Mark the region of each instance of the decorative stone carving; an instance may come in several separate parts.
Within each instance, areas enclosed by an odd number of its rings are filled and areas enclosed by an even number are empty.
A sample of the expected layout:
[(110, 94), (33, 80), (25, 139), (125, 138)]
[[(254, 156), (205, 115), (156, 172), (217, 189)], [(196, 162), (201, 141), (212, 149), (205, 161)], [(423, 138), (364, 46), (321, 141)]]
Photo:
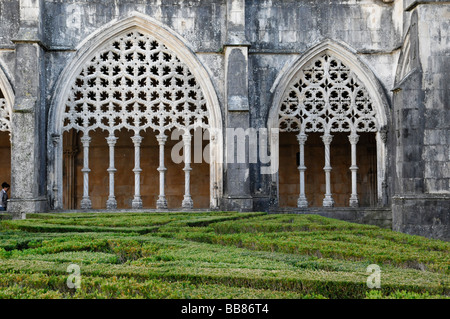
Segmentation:
[(307, 139), (307, 135), (303, 133), (301, 133), (297, 135), (297, 139), (299, 143), (299, 167), (298, 167), (300, 175), (300, 192), (299, 197), (297, 203), (297, 205), (299, 208), (308, 206), (308, 204), (305, 192), (305, 175), (306, 167), (304, 161), (304, 146)]
[(63, 120), (63, 130), (75, 129), (82, 131), (87, 131), (99, 128), (110, 132), (124, 128), (137, 132), (149, 128), (161, 132), (175, 128), (188, 130), (198, 127), (208, 127), (208, 112), (205, 100), (199, 85), (194, 77), (185, 64), (180, 61), (167, 47), (157, 41), (150, 35), (135, 31), (130, 31), (106, 43), (90, 61), (84, 65), (75, 79), (65, 105), (65, 112)]
[[(358, 141), (357, 132), (377, 132), (379, 127), (376, 117), (376, 112), (370, 96), (364, 85), (350, 69), (338, 59), (329, 53), (323, 53), (314, 59), (301, 70), (297, 74), (290, 83), (283, 97), (278, 113), (278, 120), (280, 132), (299, 132), (299, 136), (305, 136), (309, 132), (323, 132), (322, 138), (325, 149), (325, 164), (324, 168), (326, 185), (326, 191), (322, 206), (329, 207), (334, 205), (331, 190), (330, 173), (332, 169), (330, 162), (330, 146), (333, 132), (349, 132), (349, 139), (352, 151), (352, 164), (350, 168), (352, 175), (352, 191), (350, 201), (350, 206), (358, 206), (357, 184), (356, 145)], [(305, 167), (302, 163), (299, 168), (300, 172), (300, 196), (298, 202), (299, 207), (307, 207), (307, 202), (304, 193), (304, 175)], [(302, 141), (299, 137), (300, 149), (300, 155), (304, 153)]]
[[(209, 114), (204, 96), (198, 83), (186, 65), (180, 61), (174, 53), (150, 35), (134, 30), (125, 33), (107, 42), (82, 68), (72, 84), (65, 106), (65, 112), (63, 116), (63, 130), (74, 129), (88, 135), (89, 131), (100, 129), (110, 132), (107, 141), (110, 149), (109, 186), (110, 194), (107, 203), (108, 210), (116, 208), (117, 204), (114, 194), (114, 146), (117, 139), (114, 135), (115, 130), (127, 129), (134, 131), (136, 136), (132, 138), (135, 148), (135, 197), (132, 203), (133, 208), (142, 208), (139, 183), (140, 177), (140, 131), (150, 128), (159, 132), (158, 139), (160, 147), (160, 193), (157, 203), (157, 208), (168, 208), (164, 192), (164, 144), (167, 137), (163, 138), (165, 130), (179, 129), (186, 131), (184, 141), (190, 146), (190, 130), (200, 127), (209, 129)], [(88, 186), (89, 171), (87, 155), (84, 155), (84, 182), (82, 208), (91, 208)], [(184, 208), (193, 208), (192, 198), (189, 191), (191, 163), (187, 162), (184, 169), (186, 178), (185, 195), (182, 204)], [(89, 139), (82, 137), (84, 153), (88, 155)]]
[(322, 132), (326, 133), (337, 132), (377, 132), (377, 121), (375, 117), (375, 111), (370, 97), (365, 87), (351, 70), (339, 60), (326, 52), (318, 57), (301, 70), (288, 86), (279, 109), (279, 124), (280, 132)]
[(0, 98), (0, 131), (4, 131), (11, 132), (11, 123), (10, 125), (11, 117), (11, 107), (7, 105), (7, 102), (5, 98)]

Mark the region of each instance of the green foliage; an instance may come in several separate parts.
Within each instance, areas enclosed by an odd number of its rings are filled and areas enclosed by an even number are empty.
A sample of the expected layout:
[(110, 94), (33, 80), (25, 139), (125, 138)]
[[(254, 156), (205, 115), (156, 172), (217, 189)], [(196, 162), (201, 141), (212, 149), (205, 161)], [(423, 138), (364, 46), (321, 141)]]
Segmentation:
[(446, 299), (450, 299), (450, 297), (446, 296), (445, 297), (440, 295), (431, 295), (427, 292), (423, 293), (410, 292), (402, 290), (400, 291), (397, 290), (387, 295), (383, 295), (382, 291), (376, 290), (372, 290), (366, 293), (366, 299), (441, 299), (445, 298)]
[[(175, 212), (171, 213), (95, 213), (29, 214), (26, 220), (1, 220), (0, 225), (0, 298), (315, 298), (365, 298), (376, 299), (447, 298), (450, 294), (449, 274), (450, 256), (450, 243), (402, 234), (372, 226), (354, 224), (313, 215), (271, 215), (264, 213), (242, 213), (230, 212), (200, 213)], [(368, 275), (365, 268), (374, 262), (381, 267), (381, 289), (368, 289), (366, 282)], [(66, 282), (68, 276), (67, 267), (74, 263), (80, 265), (82, 282), (80, 289), (68, 289)]]

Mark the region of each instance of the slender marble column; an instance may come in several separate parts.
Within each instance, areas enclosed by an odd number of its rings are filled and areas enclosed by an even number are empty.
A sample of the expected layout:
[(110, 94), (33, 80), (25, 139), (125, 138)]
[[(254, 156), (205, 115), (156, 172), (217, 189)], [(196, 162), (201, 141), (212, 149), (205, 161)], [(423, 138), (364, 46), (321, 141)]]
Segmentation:
[(165, 166), (164, 159), (164, 149), (165, 143), (167, 140), (167, 136), (163, 134), (165, 133), (160, 133), (157, 137), (157, 138), (159, 145), (159, 165), (158, 170), (160, 174), (160, 185), (159, 196), (156, 205), (158, 209), (167, 209), (167, 201), (165, 195), (165, 173), (167, 169)]
[(135, 151), (134, 156), (135, 165), (133, 171), (135, 175), (135, 193), (134, 197), (132, 201), (132, 208), (137, 209), (139, 209), (143, 207), (142, 201), (140, 193), (140, 172), (141, 174), (142, 170), (140, 167), (140, 146), (143, 138), (140, 136), (138, 132), (137, 131), (133, 137), (131, 137), (131, 138), (134, 144)]
[(83, 145), (83, 167), (81, 171), (83, 172), (83, 196), (81, 202), (81, 208), (84, 209), (88, 209), (92, 208), (91, 199), (90, 201), (89, 194), (89, 171), (90, 173), (89, 164), (89, 146), (91, 139), (88, 135), (86, 131), (81, 138), (81, 141)]
[(322, 137), (325, 147), (325, 165), (324, 167), (326, 183), (326, 191), (325, 196), (323, 200), (323, 206), (326, 207), (330, 207), (334, 206), (334, 201), (332, 197), (331, 191), (330, 174), (332, 168), (330, 164), (330, 146), (333, 136), (328, 133), (327, 133), (322, 136)]
[(184, 149), (184, 154), (185, 166), (183, 170), (185, 171), (185, 193), (184, 198), (182, 202), (182, 207), (188, 209), (192, 209), (193, 207), (193, 203), (192, 198), (190, 192), (190, 171), (193, 169), (190, 167), (191, 157), (191, 136), (189, 131), (183, 135)]
[(307, 139), (307, 135), (305, 133), (301, 133), (296, 136), (298, 137), (297, 138), (299, 143), (299, 167), (298, 167), (300, 175), (300, 192), (298, 200), (297, 205), (299, 208), (303, 207), (307, 207), (308, 205), (307, 199), (305, 193), (305, 175), (306, 167), (304, 161), (304, 146)]
[(109, 196), (106, 205), (108, 210), (109, 209), (116, 209), (117, 207), (117, 202), (115, 198), (114, 191), (114, 174), (116, 170), (114, 166), (114, 147), (116, 143), (117, 139), (117, 137), (115, 137), (113, 132), (111, 132), (109, 136), (106, 139), (109, 146), (109, 167), (107, 170), (109, 174)]
[(359, 135), (355, 134), (357, 133), (353, 133), (349, 136), (349, 140), (351, 145), (351, 167), (350, 167), (352, 179), (352, 192), (350, 198), (349, 205), (352, 207), (356, 207), (360, 204), (359, 203), (357, 192), (357, 173), (358, 167), (356, 161), (356, 147), (359, 140)]

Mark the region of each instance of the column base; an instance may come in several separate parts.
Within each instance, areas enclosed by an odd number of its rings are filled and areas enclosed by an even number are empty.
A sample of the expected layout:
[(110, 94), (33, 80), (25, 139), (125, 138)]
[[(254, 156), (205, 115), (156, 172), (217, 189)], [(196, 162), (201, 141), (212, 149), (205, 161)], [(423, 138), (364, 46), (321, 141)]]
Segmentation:
[(229, 196), (221, 199), (220, 209), (230, 211), (246, 212), (250, 212), (253, 211), (253, 199), (252, 197), (248, 197), (242, 196), (241, 197), (235, 196)]
[(117, 207), (117, 201), (113, 198), (109, 198), (107, 201), (106, 205), (107, 209), (116, 209)]
[(167, 201), (165, 197), (162, 197), (160, 196), (157, 201), (156, 204), (156, 208), (159, 209), (166, 209), (168, 208), (167, 203)]
[(308, 202), (306, 197), (299, 197), (298, 201), (297, 202), (297, 207), (302, 208), (308, 207)]
[(81, 201), (80, 205), (81, 209), (90, 209), (92, 208), (92, 204), (90, 199), (88, 198), (83, 198)]
[(185, 196), (182, 202), (182, 208), (187, 209), (192, 209), (193, 207), (193, 202), (191, 197), (190, 196), (188, 197)]
[(359, 207), (359, 201), (357, 197), (353, 197), (353, 198), (351, 197), (349, 201), (349, 206), (352, 207)]
[(139, 209), (143, 208), (143, 204), (141, 198), (139, 197), (135, 197), (132, 201), (132, 208), (135, 209)]
[(323, 207), (333, 207), (334, 205), (334, 200), (330, 197), (332, 196), (326, 196), (323, 201)]
[(11, 213), (13, 219), (25, 219), (26, 213), (38, 213), (47, 211), (48, 207), (47, 203), (47, 199), (43, 197), (36, 198), (12, 198), (8, 200), (7, 213)]

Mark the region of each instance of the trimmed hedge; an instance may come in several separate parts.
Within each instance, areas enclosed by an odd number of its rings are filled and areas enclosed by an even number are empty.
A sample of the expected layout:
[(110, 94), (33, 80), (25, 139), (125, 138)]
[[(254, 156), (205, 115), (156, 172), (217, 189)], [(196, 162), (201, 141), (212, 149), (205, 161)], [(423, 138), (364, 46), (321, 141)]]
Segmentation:
[[(397, 233), (373, 226), (353, 224), (313, 215), (271, 215), (260, 213), (219, 212), (215, 213), (69, 214), (37, 214), (26, 220), (4, 220), (0, 225), (0, 298), (417, 298), (445, 298), (450, 295), (449, 272), (449, 243)], [(67, 265), (75, 263), (81, 267), (82, 288), (75, 291), (67, 287)], [(377, 262), (381, 268), (381, 289), (372, 290), (367, 287), (367, 265)]]

